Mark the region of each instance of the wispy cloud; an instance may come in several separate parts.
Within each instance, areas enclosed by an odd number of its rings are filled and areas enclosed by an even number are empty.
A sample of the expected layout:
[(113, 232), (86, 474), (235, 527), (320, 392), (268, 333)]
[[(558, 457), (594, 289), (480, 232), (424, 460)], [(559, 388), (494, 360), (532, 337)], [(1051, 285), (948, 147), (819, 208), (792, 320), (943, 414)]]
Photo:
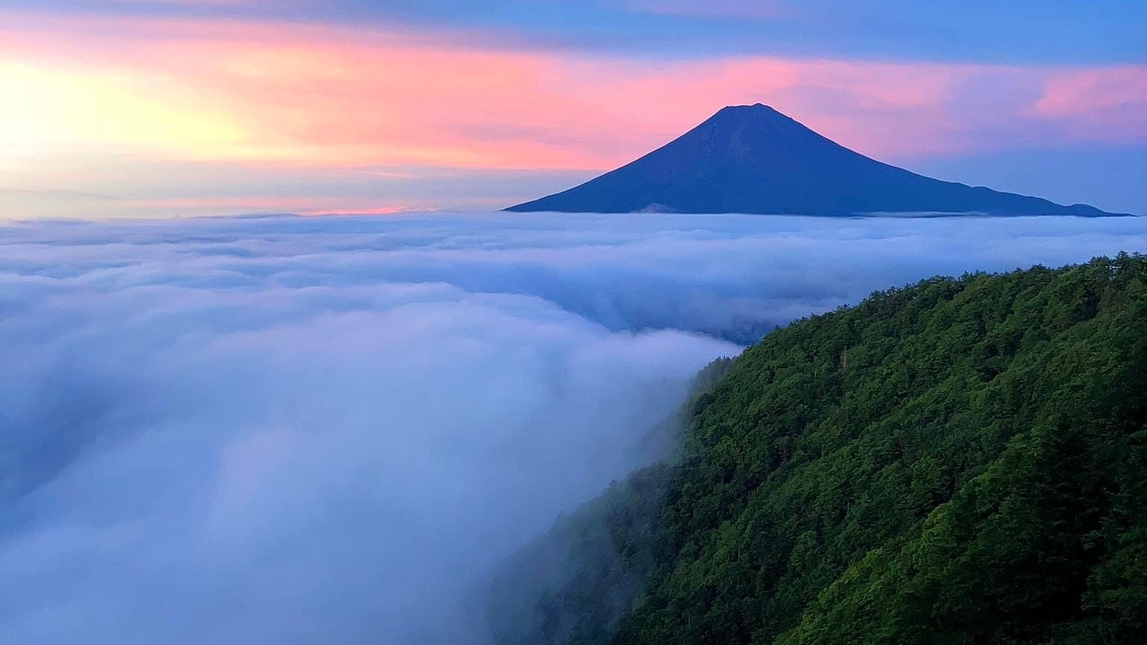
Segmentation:
[[(897, 157), (1030, 145), (1047, 135), (1047, 127), (1090, 141), (1147, 140), (1142, 128), (1094, 127), (1135, 111), (1145, 67), (1069, 69), (748, 57), (699, 62), (654, 63), (612, 58), (582, 59), (420, 41), (411, 35), (313, 27), (128, 19), (112, 28), (76, 24), (23, 30), (17, 21), (7, 35), (0, 76), (25, 99), (0, 109), (7, 149), (30, 151), (68, 147), (130, 147), (181, 158), (340, 166), (423, 164), (454, 167), (604, 169), (629, 160), (728, 103), (766, 101), (866, 154)], [(994, 98), (995, 113), (955, 113), (976, 83), (1015, 90)], [(77, 41), (70, 35), (82, 32), (97, 34)], [(1088, 109), (1063, 109), (1075, 103)]]
[[(317, 203), (323, 195), (287, 195), (300, 172), (371, 171), (388, 189), (358, 202), (363, 209), (454, 206), (459, 200), (434, 201), (401, 186), (436, 170), (467, 169), (467, 185), (482, 194), (480, 171), (547, 171), (555, 177), (605, 170), (629, 161), (676, 136), (725, 104), (767, 102), (836, 140), (871, 156), (907, 164), (924, 157), (1082, 144), (1147, 144), (1142, 65), (1043, 67), (737, 55), (691, 61), (638, 58), (599, 52), (572, 57), (565, 52), (492, 43), (464, 29), (366, 28), (231, 18), (8, 14), (0, 27), (0, 83), (21, 100), (0, 102), (0, 167), (6, 175), (0, 188), (100, 192), (120, 195), (143, 208), (149, 202), (192, 199), (185, 182), (163, 169), (197, 162), (223, 168), (242, 166), (284, 178), (247, 186), (236, 201), (267, 199), (267, 208), (295, 199), (305, 211), (346, 209), (348, 199)], [(82, 214), (75, 200), (60, 206), (26, 199), (0, 213)], [(526, 190), (476, 197), (468, 207), (504, 206), (542, 193)], [(79, 181), (58, 162), (62, 157), (81, 158), (90, 178)], [(203, 212), (219, 212), (221, 195), (206, 195)], [(546, 190), (565, 187), (556, 180)]]
[(1049, 79), (1040, 98), (1032, 107), (1030, 113), (1037, 117), (1067, 122), (1073, 124), (1067, 131), (1078, 139), (1094, 138), (1101, 133), (1119, 133), (1125, 141), (1147, 141), (1147, 66), (1124, 65), (1111, 67), (1065, 71)]

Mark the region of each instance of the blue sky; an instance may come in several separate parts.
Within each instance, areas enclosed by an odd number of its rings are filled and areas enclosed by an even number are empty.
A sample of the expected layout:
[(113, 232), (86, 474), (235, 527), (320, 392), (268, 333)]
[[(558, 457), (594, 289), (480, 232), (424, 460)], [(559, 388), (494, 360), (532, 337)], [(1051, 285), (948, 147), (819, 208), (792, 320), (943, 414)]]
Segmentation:
[(410, 209), (491, 209), (526, 199), (627, 162), (690, 128), (726, 104), (764, 102), (865, 154), (939, 177), (1147, 214), (1147, 35), (1147, 3), (1122, 0), (1103, 2), (921, 2), (614, 0), (510, 2), (417, 2), (209, 0), (9, 0), (0, 11), (0, 80), (24, 101), (0, 107), (0, 217), (226, 213), (255, 211), (382, 212)]
[(854, 2), (847, 0), (598, 0), (468, 1), (286, 0), (282, 2), (244, 0), (9, 0), (8, 7), (46, 13), (223, 17), (296, 22), (305, 21), (387, 28), (402, 26), (432, 29), (490, 30), (490, 37), (543, 48), (608, 49), (653, 56), (688, 57), (753, 53), (1015, 63), (1078, 63), (1147, 62), (1147, 39), (1143, 34), (1147, 18), (1147, 4), (1133, 0), (1107, 0), (1101, 3), (1064, 0), (1000, 2), (991, 0), (883, 0), (879, 2)]

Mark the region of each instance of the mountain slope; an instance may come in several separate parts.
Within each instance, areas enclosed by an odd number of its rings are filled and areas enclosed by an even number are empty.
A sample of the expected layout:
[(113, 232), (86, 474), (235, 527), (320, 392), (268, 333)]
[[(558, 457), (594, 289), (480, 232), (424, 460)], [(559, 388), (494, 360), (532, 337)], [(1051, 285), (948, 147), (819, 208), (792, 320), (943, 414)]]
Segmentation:
[(980, 212), (998, 215), (1057, 215), (1102, 216), (1111, 214), (1087, 205), (1062, 206), (1043, 199), (931, 179), (869, 158), (837, 144), (768, 106), (760, 105), (726, 107), (705, 122), (665, 146), (629, 164), (569, 190), (506, 209), (519, 212), (544, 211), (621, 213), (653, 210), (688, 213), (744, 213), (843, 216), (879, 212), (931, 212), (954, 213)]
[[(542, 592), (529, 591), (531, 611), (494, 615), (505, 643), (730, 644), (982, 643), (1031, 644), (1136, 643), (1147, 631), (1147, 258), (1123, 256), (1059, 270), (1040, 268), (1007, 274), (940, 278), (874, 295), (859, 306), (797, 322), (768, 336), (734, 362), (727, 376), (691, 404), (684, 453), (676, 463), (645, 471), (585, 509), (543, 542), (563, 552), (568, 573)], [(506, 579), (527, 577), (530, 571), (517, 568)], [(501, 587), (503, 598), (520, 590)]]

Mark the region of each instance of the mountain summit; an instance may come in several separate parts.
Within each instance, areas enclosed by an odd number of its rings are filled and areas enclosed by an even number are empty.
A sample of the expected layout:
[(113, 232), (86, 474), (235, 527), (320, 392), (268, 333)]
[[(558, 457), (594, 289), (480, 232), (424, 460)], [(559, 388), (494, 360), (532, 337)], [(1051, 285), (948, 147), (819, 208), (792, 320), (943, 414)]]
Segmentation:
[(1042, 199), (933, 179), (871, 159), (834, 142), (768, 106), (760, 104), (725, 107), (703, 123), (668, 144), (631, 163), (569, 190), (505, 209), (520, 212), (552, 211), (617, 213), (640, 212), (791, 214), (838, 216), (885, 212), (956, 213), (984, 213), (994, 215), (1071, 215), (1092, 217), (1114, 215), (1084, 204), (1065, 206)]

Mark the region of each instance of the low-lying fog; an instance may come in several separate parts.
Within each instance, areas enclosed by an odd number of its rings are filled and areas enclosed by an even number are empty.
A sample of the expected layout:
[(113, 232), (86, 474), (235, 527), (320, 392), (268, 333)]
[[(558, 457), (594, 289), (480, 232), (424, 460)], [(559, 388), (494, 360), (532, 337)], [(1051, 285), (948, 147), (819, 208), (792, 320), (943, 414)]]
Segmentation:
[(872, 291), (934, 275), (1084, 261), (1095, 255), (1147, 249), (1146, 219), (819, 219), (733, 216), (435, 215), (365, 218), (248, 218), (116, 223), (41, 222), (0, 226), (0, 640), (6, 643), (226, 644), (367, 643), (482, 644), (481, 628), (469, 622), (468, 589), (490, 566), (646, 458), (633, 446), (678, 405), (689, 376), (716, 356), (732, 354), (776, 324), (857, 301)]

